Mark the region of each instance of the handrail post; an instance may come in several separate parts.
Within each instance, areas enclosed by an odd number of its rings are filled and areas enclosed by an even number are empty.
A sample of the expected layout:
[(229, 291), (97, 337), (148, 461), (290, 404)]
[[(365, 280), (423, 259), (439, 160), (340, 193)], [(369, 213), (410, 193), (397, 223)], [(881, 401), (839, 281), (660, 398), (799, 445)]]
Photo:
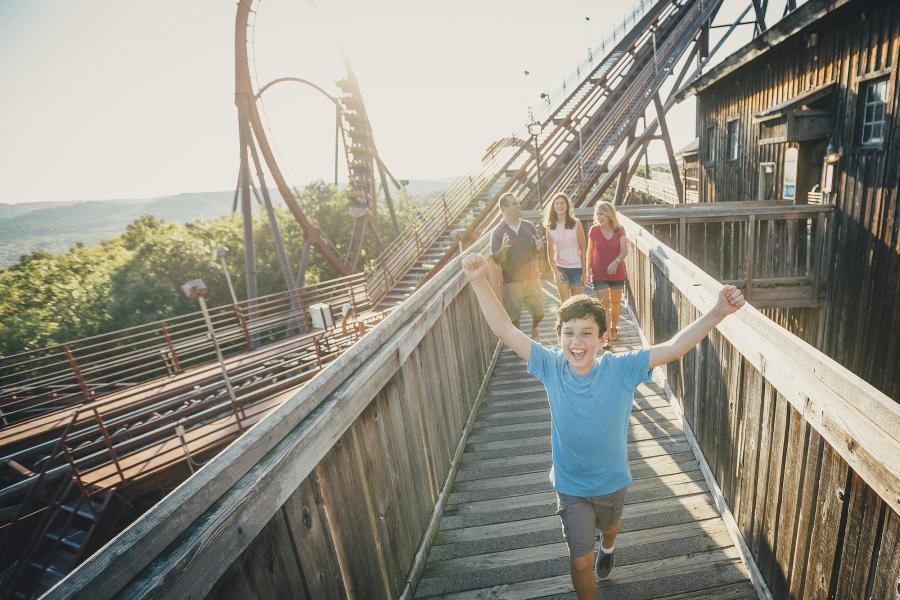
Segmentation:
[(85, 402), (89, 401), (91, 397), (90, 391), (88, 387), (78, 364), (68, 344), (64, 344), (64, 350), (70, 366), (74, 374), (76, 380), (82, 392)]
[(252, 338), (249, 331), (243, 311), (242, 307), (238, 304), (234, 304), (233, 308), (240, 324), (248, 349), (253, 349)]
[(314, 348), (316, 357), (316, 361), (318, 369), (322, 369), (322, 361), (319, 340), (319, 335), (313, 336)]
[(168, 329), (166, 320), (162, 320), (161, 324), (161, 328), (174, 365), (176, 373), (181, 371), (181, 368), (177, 353), (172, 340), (170, 333)]
[[(111, 441), (111, 438), (105, 425), (96, 407), (92, 407), (93, 414), (103, 437), (109, 453), (115, 466), (121, 481), (125, 482), (125, 477), (116, 452)], [(80, 482), (80, 473), (78, 476)]]
[(745, 262), (745, 284), (744, 295), (746, 300), (749, 301), (751, 297), (752, 285), (752, 280), (754, 264), (756, 219), (755, 215), (751, 214), (748, 218), (747, 231), (747, 238)]

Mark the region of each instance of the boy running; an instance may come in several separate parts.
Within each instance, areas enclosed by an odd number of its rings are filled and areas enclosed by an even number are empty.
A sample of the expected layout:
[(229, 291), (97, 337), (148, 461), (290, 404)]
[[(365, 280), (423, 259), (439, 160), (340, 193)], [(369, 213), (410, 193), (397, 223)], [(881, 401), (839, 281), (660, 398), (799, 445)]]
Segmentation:
[[(733, 286), (723, 286), (714, 307), (666, 342), (628, 353), (597, 355), (606, 341), (606, 315), (598, 300), (582, 295), (570, 297), (557, 311), (556, 330), (559, 349), (549, 349), (534, 341), (514, 326), (486, 280), (487, 260), (477, 253), (463, 257), (462, 267), (474, 290), (486, 319), (495, 335), (528, 363), (528, 371), (545, 385), (550, 406), (552, 463), (550, 478), (556, 492), (564, 537), (568, 545), (573, 586), (580, 600), (594, 599), (596, 589), (595, 572), (601, 581), (607, 579), (614, 564), (613, 552), (628, 485), (631, 481), (627, 458), (627, 434), (635, 387), (650, 379), (652, 368), (680, 358), (695, 346), (722, 320), (745, 304), (741, 291)], [(602, 531), (600, 550), (594, 557), (594, 526)]]

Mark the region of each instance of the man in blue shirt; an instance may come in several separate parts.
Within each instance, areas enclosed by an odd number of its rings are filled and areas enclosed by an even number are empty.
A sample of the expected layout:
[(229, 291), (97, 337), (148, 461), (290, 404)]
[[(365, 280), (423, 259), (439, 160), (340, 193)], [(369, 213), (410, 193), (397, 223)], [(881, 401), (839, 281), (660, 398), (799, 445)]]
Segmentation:
[[(478, 254), (471, 254), (463, 258), (462, 266), (475, 292), (482, 310), (494, 334), (528, 363), (528, 371), (546, 385), (551, 414), (552, 483), (556, 492), (563, 533), (569, 549), (572, 583), (580, 600), (593, 599), (596, 591), (595, 571), (600, 580), (607, 579), (614, 564), (613, 553), (628, 484), (632, 481), (627, 461), (627, 435), (634, 391), (640, 382), (649, 380), (651, 369), (679, 358), (700, 342), (721, 320), (738, 310), (744, 303), (742, 292), (733, 286), (723, 286), (713, 308), (666, 342), (629, 353), (596, 355), (605, 343), (606, 319), (604, 310), (597, 300), (584, 295), (572, 296), (558, 309), (556, 323), (558, 348), (548, 349), (529, 338), (515, 327), (486, 281), (486, 258)], [(602, 531), (600, 551), (594, 554), (594, 526)]]

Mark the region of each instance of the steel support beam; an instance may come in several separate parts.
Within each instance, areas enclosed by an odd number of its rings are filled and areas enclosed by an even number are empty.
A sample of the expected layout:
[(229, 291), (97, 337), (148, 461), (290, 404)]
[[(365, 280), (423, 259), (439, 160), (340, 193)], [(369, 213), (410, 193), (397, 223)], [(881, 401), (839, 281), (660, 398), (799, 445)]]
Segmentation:
[(670, 168), (673, 178), (679, 204), (684, 203), (684, 193), (679, 168), (675, 157), (667, 123), (665, 117), (665, 113), (658, 93), (654, 95), (654, 104), (662, 133), (662, 137), (666, 150)]

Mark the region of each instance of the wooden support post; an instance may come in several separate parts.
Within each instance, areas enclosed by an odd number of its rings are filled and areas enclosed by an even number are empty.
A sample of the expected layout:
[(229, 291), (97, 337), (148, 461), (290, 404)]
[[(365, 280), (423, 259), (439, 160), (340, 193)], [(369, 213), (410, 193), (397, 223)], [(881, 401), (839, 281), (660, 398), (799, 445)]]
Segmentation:
[[(816, 220), (816, 224), (815, 239), (812, 245), (815, 249), (815, 255), (812, 263), (810, 276), (812, 280), (811, 284), (812, 288), (812, 302), (814, 306), (818, 304), (819, 289), (822, 267), (825, 260), (825, 217), (824, 213), (818, 213)], [(807, 252), (813, 251), (810, 247)]]
[(752, 285), (752, 277), (754, 265), (755, 232), (756, 230), (756, 215), (749, 215), (747, 229), (747, 237), (745, 263), (745, 282), (744, 297), (749, 302), (751, 297)]
[(679, 218), (678, 243), (678, 252), (684, 256), (687, 256), (687, 241), (686, 220), (683, 216)]
[(70, 366), (74, 374), (76, 380), (82, 392), (85, 402), (90, 400), (91, 396), (90, 392), (79, 366), (68, 344), (64, 344), (64, 349)]
[[(657, 117), (662, 133), (662, 137), (667, 153), (667, 155), (675, 186), (679, 204), (684, 204), (684, 191), (677, 162), (675, 158), (673, 149), (663, 107), (658, 92), (654, 96), (654, 105), (657, 113)], [(649, 179), (650, 175), (648, 172), (647, 176)]]

